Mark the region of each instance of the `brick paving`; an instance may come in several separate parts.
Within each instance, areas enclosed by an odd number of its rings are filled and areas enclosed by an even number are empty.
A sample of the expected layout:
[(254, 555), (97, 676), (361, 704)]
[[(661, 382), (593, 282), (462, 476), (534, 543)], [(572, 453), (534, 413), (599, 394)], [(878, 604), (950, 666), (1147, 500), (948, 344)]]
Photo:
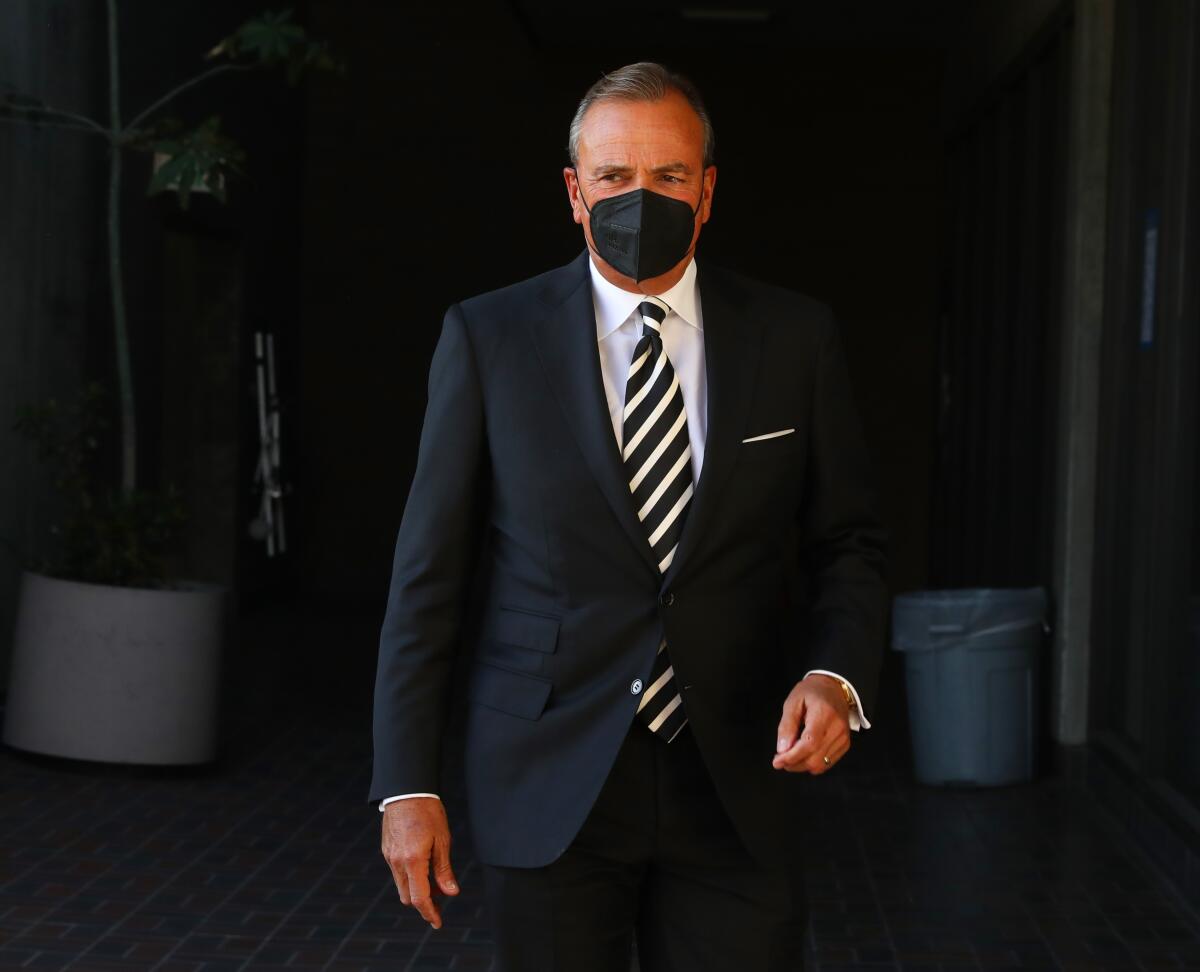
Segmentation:
[[(227, 695), (225, 746), (217, 764), (198, 770), (153, 770), (92, 766), (0, 750), (0, 970), (148, 970), (160, 972), (489, 970), (492, 962), (479, 880), (465, 831), (455, 830), (455, 863), (464, 893), (445, 905), (445, 927), (436, 933), (400, 904), (378, 853), (378, 815), (364, 801), (369, 775), (369, 686), (376, 621), (370, 612), (321, 612), (309, 607), (258, 613), (240, 624)], [(973, 791), (938, 791), (909, 782), (902, 709), (895, 689), (881, 703), (870, 729), (836, 771), (811, 783), (811, 809), (797, 825), (810, 831), (811, 969), (946, 972), (969, 970), (1052, 970), (1200, 969), (1200, 925), (1181, 899), (1072, 777), (1054, 774), (1029, 785)]]

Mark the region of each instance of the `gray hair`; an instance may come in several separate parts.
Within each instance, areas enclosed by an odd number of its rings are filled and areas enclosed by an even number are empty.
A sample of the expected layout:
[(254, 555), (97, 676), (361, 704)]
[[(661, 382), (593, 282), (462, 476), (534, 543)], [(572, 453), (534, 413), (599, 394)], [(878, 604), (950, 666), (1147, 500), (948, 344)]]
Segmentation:
[(636, 101), (658, 101), (673, 91), (682, 95), (696, 113), (702, 124), (704, 136), (703, 163), (706, 167), (714, 163), (715, 137), (710, 118), (696, 86), (687, 78), (655, 62), (637, 62), (604, 74), (588, 90), (579, 104), (569, 128), (568, 152), (572, 165), (577, 164), (580, 135), (583, 119), (589, 109), (599, 101), (613, 99)]

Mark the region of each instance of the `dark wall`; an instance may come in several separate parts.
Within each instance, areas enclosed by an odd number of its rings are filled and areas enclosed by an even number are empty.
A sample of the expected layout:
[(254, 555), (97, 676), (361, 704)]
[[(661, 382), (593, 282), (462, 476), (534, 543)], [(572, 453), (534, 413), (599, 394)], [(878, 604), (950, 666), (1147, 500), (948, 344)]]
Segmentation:
[(704, 231), (699, 256), (828, 300), (841, 321), (860, 407), (878, 466), (886, 516), (893, 531), (892, 583), (896, 590), (922, 586), (925, 576), (939, 214), (941, 54), (931, 50), (819, 46), (818, 42), (725, 44), (720, 24), (677, 37), (665, 26), (641, 32), (638, 47), (570, 25), (549, 30), (518, 7), (443, 5), (437, 9), (341, 0), (312, 0), (312, 25), (347, 56), (349, 75), (311, 87), (304, 207), (299, 432), (301, 450), (294, 506), (302, 590), (381, 606), (419, 434), (429, 359), (448, 303), (570, 261), (580, 250), (583, 238), (570, 217), (561, 176), (567, 123), (582, 92), (603, 71), (637, 59), (658, 59), (691, 75), (705, 93), (717, 129), (719, 174), (713, 218)]
[(1053, 587), (1056, 437), (1060, 360), (1067, 148), (1072, 24), (1065, 11), (1051, 21), (1006, 75), (962, 118), (948, 140), (947, 183), (948, 208), (942, 306), (939, 453), (933, 493), (931, 584), (937, 587)]
[[(251, 328), (296, 322), (295, 231), (301, 98), (279, 72), (226, 74), (189, 89), (152, 117), (172, 117), (190, 127), (213, 115), (247, 153), (246, 178), (231, 182), (226, 206), (197, 193), (184, 213), (172, 194), (146, 195), (153, 164), (150, 152), (126, 149), (122, 154), (121, 251), (136, 408), (139, 487), (156, 488), (171, 480), (182, 487), (190, 518), (182, 550), (170, 560), (171, 574), (236, 584), (238, 548), (245, 535), (242, 497), (249, 492), (249, 461), (240, 457), (251, 401), (242, 382), (240, 349)], [(2, 448), (8, 447), (7, 428), (15, 405), (44, 400), (51, 393), (72, 401), (83, 379), (99, 380), (107, 386), (109, 430), (102, 448), (103, 486), (119, 484), (119, 428), (106, 226), (107, 143), (90, 133), (0, 125), (0, 174), (5, 175), (4, 274), (0, 275), (0, 303), (13, 310), (0, 316), (0, 355), (19, 378), (5, 383)], [(103, 9), (49, 0), (14, 11), (10, 58), (0, 60), (0, 82), (60, 108), (108, 122), (108, 31)], [(124, 125), (173, 88), (211, 67), (204, 54), (260, 9), (259, 0), (186, 0), (168, 5), (129, 0), (118, 7), (120, 102)], [(37, 511), (17, 546), (23, 558), (49, 554), (53, 548), (44, 507), (46, 490), (29, 487), (42, 472), (28, 447), (19, 454), (16, 498), (0, 493), (0, 539), (8, 541), (22, 503)], [(8, 597), (9, 577), (0, 575), (0, 604)], [(23, 327), (39, 338), (18, 338)]]
[[(241, 589), (265, 583), (252, 572), (263, 558), (246, 540), (244, 498), (249, 491), (249, 460), (242, 458), (250, 400), (242, 381), (240, 350), (248, 328), (296, 321), (295, 232), (301, 97), (277, 75), (238, 74), (193, 88), (166, 110), (190, 126), (214, 113), (248, 152), (248, 179), (231, 186), (229, 206), (198, 196), (185, 215), (171, 196), (146, 197), (152, 162), (148, 152), (125, 150), (121, 200), (121, 248), (137, 418), (139, 486), (153, 488), (172, 480), (182, 488), (190, 517), (182, 547), (168, 565), (171, 575), (226, 582)], [(99, 490), (118, 488), (119, 437), (106, 221), (109, 158), (106, 141), (91, 133), (9, 123), (0, 124), (0, 680), (4, 679), (21, 569), (57, 553), (53, 527), (61, 522), (65, 504), (35, 449), (10, 429), (17, 407), (50, 399), (73, 403), (84, 380), (101, 380), (109, 392), (106, 416), (111, 424), (98, 456)], [(104, 6), (51, 0), (22, 0), (5, 8), (5, 31), (0, 32), (0, 85), (103, 123), (108, 122), (108, 32)], [(206, 69), (205, 53), (260, 8), (259, 0), (183, 0), (170, 4), (123, 0), (118, 9), (120, 99), (124, 124), (178, 84)]]
[[(61, 515), (62, 504), (53, 487), (53, 474), (38, 458), (36, 448), (12, 429), (18, 407), (51, 398), (72, 399), (85, 368), (86, 348), (97, 325), (95, 310), (103, 259), (104, 146), (99, 140), (75, 131), (0, 124), (0, 689), (6, 680), (21, 574), (27, 564), (46, 553), (51, 526)], [(45, 103), (89, 114), (103, 109), (101, 53), (92, 40), (103, 19), (99, 7), (22, 0), (4, 6), (4, 30), (0, 31), (0, 83), (40, 97)]]
[[(285, 362), (296, 346), (299, 153), (304, 103), (301, 88), (287, 85), (281, 70), (221, 75), (183, 93), (165, 112), (189, 126), (218, 115), (221, 129), (246, 152), (242, 175), (229, 181), (226, 203), (195, 193), (185, 211), (172, 193), (144, 198), (152, 164), (148, 153), (127, 153), (124, 192), (126, 277), (135, 354), (143, 483), (153, 486), (176, 485), (181, 489), (189, 516), (180, 547), (169, 561), (173, 574), (229, 584), (243, 597), (289, 585), (287, 558), (267, 562), (263, 543), (250, 539), (247, 529), (258, 499), (252, 483), (258, 447), (253, 350), (254, 331), (273, 331)], [(260, 0), (187, 0), (172, 5), (122, 4), (123, 74), (126, 120), (168, 90), (211, 66), (204, 53), (266, 7)], [(106, 368), (112, 353), (108, 331), (103, 329)]]

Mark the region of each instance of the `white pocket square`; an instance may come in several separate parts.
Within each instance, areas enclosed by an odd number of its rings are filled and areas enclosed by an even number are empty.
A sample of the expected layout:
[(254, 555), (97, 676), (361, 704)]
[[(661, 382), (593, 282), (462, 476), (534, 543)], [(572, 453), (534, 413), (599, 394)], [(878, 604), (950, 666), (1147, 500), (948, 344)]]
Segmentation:
[(789, 428), (749, 437), (742, 440), (743, 443), (750, 443), (780, 437), (794, 432), (795, 428)]

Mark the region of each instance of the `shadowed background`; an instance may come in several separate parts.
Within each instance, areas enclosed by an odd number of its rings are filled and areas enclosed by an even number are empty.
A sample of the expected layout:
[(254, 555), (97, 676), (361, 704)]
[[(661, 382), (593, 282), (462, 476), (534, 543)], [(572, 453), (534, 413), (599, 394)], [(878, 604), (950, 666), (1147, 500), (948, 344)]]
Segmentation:
[[(723, 5), (654, 2), (597, 9), (538, 0), (411, 5), (369, 0), (308, 0), (295, 15), (347, 61), (345, 77), (313, 76), (299, 86), (231, 78), (182, 99), (179, 114), (194, 120), (215, 109), (249, 154), (248, 175), (224, 207), (200, 197), (185, 214), (169, 195), (143, 199), (150, 159), (131, 158), (124, 183), (125, 252), (144, 483), (182, 485), (192, 517), (173, 571), (230, 585), (238, 614), (225, 670), (222, 761), (180, 781), (6, 755), (13, 765), (4, 818), (43, 850), (81, 823), (69, 817), (40, 832), (21, 791), (61, 800), (120, 792), (132, 808), (161, 796), (184, 828), (196, 795), (279, 828), (326, 826), (350, 863), (363, 843), (371, 681), (395, 538), (416, 456), (430, 357), (448, 304), (571, 261), (583, 245), (562, 185), (567, 126), (579, 97), (603, 70), (647, 58), (688, 74), (704, 93), (717, 131), (718, 190), (697, 256), (817, 297), (836, 311), (892, 537), (888, 583), (894, 593), (937, 587), (1047, 586), (1055, 618), (1042, 663), (1037, 739), (1045, 781), (1027, 790), (932, 804), (909, 781), (902, 657), (887, 652), (880, 706), (837, 788), (813, 805), (832, 819), (857, 806), (856, 833), (887, 825), (912, 856), (891, 864), (878, 842), (814, 864), (830, 913), (847, 917), (839, 860), (873, 896), (865, 954), (845, 926), (816, 938), (823, 968), (987, 966), (978, 926), (961, 950), (903, 943), (904, 876), (935, 845), (948, 873), (959, 854), (994, 864), (1006, 825), (1039, 848), (1068, 847), (1041, 875), (1061, 883), (1069, 936), (1029, 931), (1045, 950), (991, 957), (1025, 967), (1199, 967), (1186, 900), (1200, 900), (1200, 722), (1191, 696), (1200, 656), (1196, 389), (1200, 384), (1195, 265), (1200, 12), (1191, 0), (1004, 0)], [(112, 372), (103, 221), (104, 147), (80, 134), (0, 125), (0, 415)], [(103, 5), (20, 0), (6, 7), (0, 38), (0, 78), (51, 103), (104, 115)], [(120, 8), (126, 111), (199, 69), (204, 51), (261, 7), (247, 0), (128, 1)], [(3, 420), (0, 432), (0, 682), (3, 691), (22, 560), (43, 550), (60, 503), (33, 451)], [(271, 558), (247, 530), (257, 505), (253, 333), (275, 334), (282, 408), (287, 554)], [(1133, 874), (1164, 927), (1121, 923), (1118, 888)], [(1094, 878), (1112, 894), (1092, 899), (1080, 861), (1127, 837), (1149, 857), (1105, 858)], [(361, 862), (356, 917), (380, 901), (378, 862)], [(1096, 799), (1110, 816), (1070, 844), (1071, 819)], [(12, 870), (2, 889), (14, 902), (42, 892)], [(1161, 213), (1157, 263), (1147, 263), (1146, 212)], [(276, 789), (251, 786), (259, 776), (297, 781), (286, 810)], [(1045, 890), (996, 872), (995, 894)], [(932, 837), (925, 816), (947, 812), (952, 836)], [(367, 923), (333, 923), (341, 948)], [(438, 968), (487, 967), (448, 953)], [(930, 907), (953, 913), (953, 886)], [(297, 816), (296, 799), (333, 809)], [(324, 860), (331, 850), (321, 839), (302, 853)], [(49, 866), (35, 852), (28, 881)], [(464, 941), (480, 919), (463, 911)]]

